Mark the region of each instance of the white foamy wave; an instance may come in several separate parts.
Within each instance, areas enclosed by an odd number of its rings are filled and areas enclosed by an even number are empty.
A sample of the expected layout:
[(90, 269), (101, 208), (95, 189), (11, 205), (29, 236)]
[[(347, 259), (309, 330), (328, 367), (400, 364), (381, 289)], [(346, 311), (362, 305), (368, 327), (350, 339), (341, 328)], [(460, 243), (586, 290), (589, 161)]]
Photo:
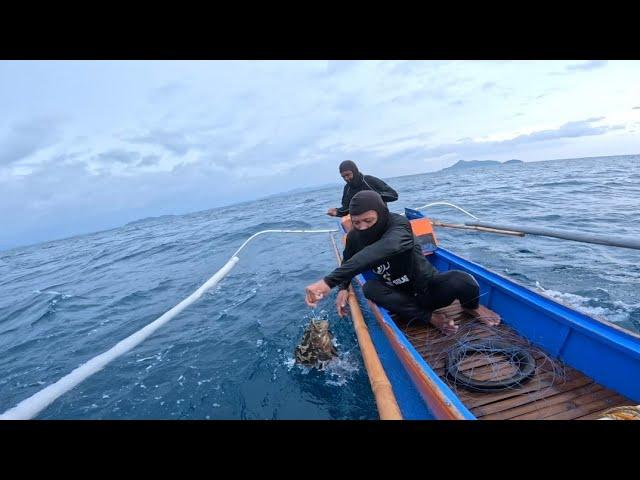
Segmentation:
[(358, 360), (348, 351), (342, 355), (329, 362), (326, 366), (326, 372), (328, 377), (324, 384), (335, 386), (344, 386), (353, 376), (353, 375), (359, 371), (359, 367)]
[(640, 304), (627, 304), (621, 301), (614, 301), (606, 306), (594, 306), (593, 303), (599, 301), (598, 299), (585, 297), (580, 295), (547, 289), (543, 287), (536, 280), (536, 285), (538, 290), (545, 295), (560, 303), (575, 309), (585, 314), (604, 321), (609, 321), (614, 323), (623, 322), (629, 320), (631, 312), (636, 308), (640, 307)]
[(34, 290), (33, 293), (36, 294), (44, 294), (53, 295), (55, 296), (60, 295), (62, 299), (66, 299), (71, 298), (74, 296), (69, 294), (64, 294), (60, 292), (54, 291), (46, 291)]
[[(353, 374), (359, 372), (359, 366), (358, 359), (354, 357), (350, 351), (346, 351), (335, 358), (325, 363), (322, 369), (327, 378), (324, 384), (334, 386), (343, 386), (352, 378)], [(295, 366), (302, 375), (307, 375), (318, 368), (298, 363), (293, 357), (286, 357), (284, 364), (290, 372)], [(337, 343), (334, 338), (334, 345), (337, 345)]]
[(306, 320), (312, 320), (316, 321), (329, 320), (329, 314), (327, 310), (323, 309), (318, 312), (316, 312), (314, 308), (310, 313), (307, 314), (302, 317)]
[(296, 362), (295, 358), (289, 357), (285, 360), (284, 364), (287, 368), (288, 371), (292, 371), (290, 370), (295, 366)]

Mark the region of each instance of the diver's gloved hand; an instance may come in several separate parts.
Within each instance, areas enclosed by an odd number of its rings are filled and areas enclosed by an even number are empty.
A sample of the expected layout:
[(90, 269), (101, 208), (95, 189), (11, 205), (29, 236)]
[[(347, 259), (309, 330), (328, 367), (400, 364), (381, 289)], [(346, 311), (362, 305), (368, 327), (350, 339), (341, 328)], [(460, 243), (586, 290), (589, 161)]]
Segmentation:
[(337, 312), (340, 318), (343, 318), (348, 312), (348, 302), (349, 290), (340, 290), (337, 296), (336, 300), (336, 304)]
[(320, 280), (308, 286), (305, 288), (306, 294), (305, 301), (308, 306), (314, 308), (316, 307), (318, 302), (330, 293), (331, 289), (324, 280)]

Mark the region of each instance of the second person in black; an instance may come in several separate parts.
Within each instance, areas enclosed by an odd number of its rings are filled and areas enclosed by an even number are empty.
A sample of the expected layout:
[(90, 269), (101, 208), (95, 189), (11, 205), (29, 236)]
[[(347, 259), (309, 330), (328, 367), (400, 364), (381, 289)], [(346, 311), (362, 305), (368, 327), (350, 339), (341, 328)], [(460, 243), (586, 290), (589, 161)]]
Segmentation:
[(339, 166), (339, 170), (342, 177), (346, 183), (344, 187), (341, 203), (341, 207), (328, 209), (327, 215), (341, 217), (349, 214), (349, 204), (354, 195), (361, 191), (370, 190), (377, 192), (382, 198), (385, 203), (395, 201), (399, 198), (397, 192), (383, 181), (373, 176), (361, 173), (355, 163), (350, 160), (345, 160)]

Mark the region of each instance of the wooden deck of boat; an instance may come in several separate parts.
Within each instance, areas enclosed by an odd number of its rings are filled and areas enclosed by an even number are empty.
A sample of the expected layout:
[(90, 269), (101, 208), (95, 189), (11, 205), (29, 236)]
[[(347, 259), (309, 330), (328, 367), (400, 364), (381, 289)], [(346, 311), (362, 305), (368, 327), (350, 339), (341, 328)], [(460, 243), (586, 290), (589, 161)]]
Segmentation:
[[(542, 354), (533, 354), (536, 361), (536, 370), (533, 378), (516, 387), (494, 392), (472, 392), (454, 384), (445, 377), (444, 353), (452, 347), (463, 330), (451, 336), (446, 336), (430, 325), (407, 324), (396, 320), (398, 326), (415, 348), (438, 375), (448, 384), (461, 400), (478, 419), (494, 420), (558, 419), (562, 420), (581, 419), (597, 419), (605, 411), (611, 408), (624, 405), (632, 405), (636, 403), (598, 384), (580, 372), (568, 366), (561, 366), (563, 374), (558, 376), (557, 363), (555, 370), (550, 361)], [(464, 330), (464, 340), (474, 340), (493, 335), (516, 335), (514, 331), (504, 324), (491, 330), (470, 319), (457, 302), (439, 310), (460, 325), (471, 322)], [(460, 364), (460, 371), (468, 373), (473, 368), (473, 377), (480, 380), (497, 379), (497, 375), (511, 367), (505, 362), (500, 366), (492, 365), (490, 358), (468, 358)]]

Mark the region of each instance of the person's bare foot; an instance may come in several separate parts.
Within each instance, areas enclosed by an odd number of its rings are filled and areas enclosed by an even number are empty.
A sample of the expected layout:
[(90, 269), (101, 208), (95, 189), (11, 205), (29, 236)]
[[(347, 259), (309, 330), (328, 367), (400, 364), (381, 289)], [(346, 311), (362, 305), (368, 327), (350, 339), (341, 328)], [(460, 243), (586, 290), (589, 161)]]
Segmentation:
[(430, 323), (447, 336), (455, 333), (459, 329), (452, 319), (448, 319), (444, 314), (435, 312), (431, 314), (431, 318)]
[(465, 308), (464, 311), (470, 314), (474, 318), (486, 325), (491, 326), (497, 326), (501, 321), (501, 317), (494, 312), (481, 305), (476, 309)]

